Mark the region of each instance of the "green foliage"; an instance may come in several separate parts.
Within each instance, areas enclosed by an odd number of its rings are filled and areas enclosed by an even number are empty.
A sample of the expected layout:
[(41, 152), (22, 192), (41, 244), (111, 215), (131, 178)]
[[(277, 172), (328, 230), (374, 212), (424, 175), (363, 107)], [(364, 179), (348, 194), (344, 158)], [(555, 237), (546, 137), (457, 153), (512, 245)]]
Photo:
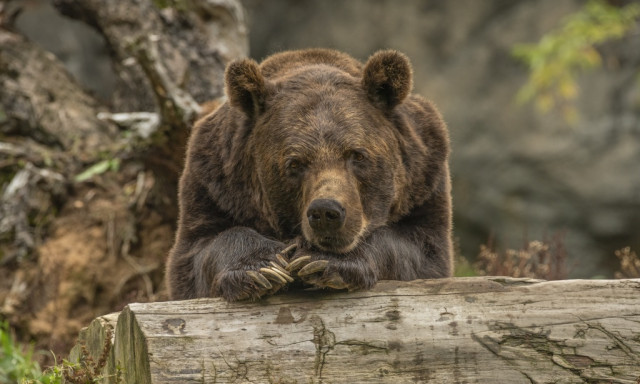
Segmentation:
[(77, 182), (81, 182), (86, 181), (97, 175), (101, 174), (110, 170), (113, 171), (118, 171), (120, 164), (120, 160), (116, 158), (104, 160), (94, 164), (79, 174), (75, 176), (74, 181)]
[(57, 365), (49, 368), (38, 376), (34, 378), (22, 378), (19, 384), (62, 384), (66, 382), (64, 379), (64, 371), (65, 367), (62, 365)]
[(455, 259), (455, 264), (454, 277), (469, 277), (478, 276), (478, 273), (467, 259), (463, 257), (458, 255)]
[(0, 325), (0, 383), (8, 383), (6, 384), (20, 383), (26, 380), (36, 379), (42, 377), (42, 373), (39, 364), (33, 360), (33, 355), (34, 351), (33, 346), (27, 348), (23, 348), (16, 343), (11, 335), (8, 323), (3, 321)]
[[(37, 362), (33, 360), (34, 347), (23, 348), (12, 338), (8, 322), (0, 322), (0, 384), (90, 384), (102, 382), (105, 377), (100, 374), (106, 363), (106, 359), (111, 347), (110, 336), (106, 339), (103, 353), (98, 361), (94, 362), (91, 356), (83, 349), (81, 363), (73, 363), (66, 360), (47, 369), (43, 372)], [(122, 379), (119, 368), (114, 378), (116, 383), (120, 383)]]
[(5, 109), (0, 106), (0, 124), (7, 122), (8, 118)]
[(576, 77), (580, 72), (600, 67), (603, 59), (595, 47), (599, 44), (625, 36), (635, 26), (640, 14), (640, 4), (634, 3), (621, 8), (609, 5), (604, 0), (591, 0), (581, 10), (567, 18), (559, 29), (547, 34), (536, 44), (520, 44), (515, 46), (512, 52), (514, 56), (527, 64), (530, 70), (529, 78), (518, 94), (518, 101), (522, 103), (534, 100), (536, 105), (541, 112), (547, 112), (553, 108), (559, 108), (569, 123), (575, 123), (578, 117), (577, 112), (573, 104), (578, 92)]
[(178, 10), (185, 11), (194, 5), (188, 0), (152, 0), (155, 6), (160, 9), (170, 8), (174, 8)]

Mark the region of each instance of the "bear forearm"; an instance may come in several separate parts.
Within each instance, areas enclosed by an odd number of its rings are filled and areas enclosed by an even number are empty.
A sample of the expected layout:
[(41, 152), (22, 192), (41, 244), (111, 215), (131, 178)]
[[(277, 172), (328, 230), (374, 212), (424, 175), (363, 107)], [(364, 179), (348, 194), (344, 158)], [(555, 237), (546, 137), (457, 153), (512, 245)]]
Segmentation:
[(244, 271), (267, 266), (277, 252), (284, 248), (284, 243), (266, 238), (251, 228), (243, 227), (232, 227), (211, 238), (200, 240), (189, 247), (180, 247), (180, 242), (172, 254), (168, 272), (170, 289), (170, 295), (172, 299), (185, 299), (199, 297), (223, 296), (228, 287), (225, 287), (225, 276), (236, 271)]
[(403, 228), (383, 227), (373, 232), (363, 244), (363, 251), (369, 254), (378, 269), (378, 279), (409, 280), (421, 278), (432, 278), (447, 277), (451, 275), (451, 250), (446, 239), (446, 234), (427, 233), (421, 228)]

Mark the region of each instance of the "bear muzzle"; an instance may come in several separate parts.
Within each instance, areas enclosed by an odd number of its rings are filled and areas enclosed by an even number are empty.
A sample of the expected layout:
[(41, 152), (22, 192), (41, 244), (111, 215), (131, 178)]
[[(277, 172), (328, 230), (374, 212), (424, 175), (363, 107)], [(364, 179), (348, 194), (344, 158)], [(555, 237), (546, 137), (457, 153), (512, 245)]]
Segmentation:
[(310, 175), (307, 186), (302, 196), (308, 196), (308, 202), (302, 212), (302, 231), (305, 239), (318, 249), (339, 254), (347, 253), (356, 247), (365, 231), (366, 221), (363, 214), (355, 178), (343, 169), (332, 167)]
[(349, 251), (356, 246), (364, 230), (363, 225), (366, 225), (366, 221), (356, 212), (352, 211), (349, 218), (347, 210), (342, 203), (335, 199), (329, 198), (318, 198), (311, 201), (306, 210), (306, 219), (303, 225), (303, 232), (306, 239), (320, 249), (336, 253), (344, 253)]
[(346, 213), (344, 208), (341, 203), (336, 200), (330, 199), (315, 199), (310, 204), (307, 210), (307, 218), (310, 226), (315, 233), (320, 234), (331, 234), (338, 230), (344, 226)]

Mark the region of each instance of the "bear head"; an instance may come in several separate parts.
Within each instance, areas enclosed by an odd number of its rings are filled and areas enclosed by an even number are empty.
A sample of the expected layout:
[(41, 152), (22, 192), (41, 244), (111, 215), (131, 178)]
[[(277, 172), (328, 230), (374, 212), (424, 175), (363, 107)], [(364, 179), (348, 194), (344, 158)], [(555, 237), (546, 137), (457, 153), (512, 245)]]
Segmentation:
[[(242, 140), (245, 144), (242, 167), (250, 168), (254, 205), (283, 238), (300, 236), (314, 248), (339, 254), (347, 253), (358, 245), (370, 231), (397, 219), (406, 209), (407, 170), (405, 149), (408, 133), (403, 131), (403, 115), (397, 109), (409, 96), (412, 85), (412, 70), (407, 57), (395, 51), (382, 51), (373, 55), (364, 66), (347, 56), (331, 51), (306, 51), (305, 56), (277, 57), (277, 62), (265, 61), (260, 65), (249, 59), (233, 62), (226, 70), (226, 90), (230, 105), (241, 121)], [(427, 151), (416, 144), (418, 151)]]

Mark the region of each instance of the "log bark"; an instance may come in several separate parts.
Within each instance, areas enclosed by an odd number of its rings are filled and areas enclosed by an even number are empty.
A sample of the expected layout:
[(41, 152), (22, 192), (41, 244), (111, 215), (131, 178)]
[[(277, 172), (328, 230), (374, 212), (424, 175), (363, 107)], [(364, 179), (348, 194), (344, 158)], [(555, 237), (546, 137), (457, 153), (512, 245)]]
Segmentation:
[[(74, 346), (69, 355), (69, 360), (79, 363), (83, 362), (86, 363), (87, 358), (98, 360), (104, 358), (104, 366), (102, 371), (105, 375), (104, 380), (110, 382), (117, 383), (118, 367), (116, 364), (114, 351), (113, 347), (115, 339), (115, 329), (118, 319), (119, 313), (111, 313), (94, 319), (90, 325), (86, 328), (82, 329), (78, 337), (79, 342)], [(107, 377), (107, 373), (116, 372), (109, 377)]]
[[(408, 383), (637, 383), (640, 378), (640, 279), (546, 281), (497, 277), (402, 281), (384, 281), (371, 291), (355, 292), (298, 291), (274, 296), (258, 302), (227, 303), (218, 299), (129, 304), (119, 316), (115, 333), (114, 360), (126, 383), (229, 383), (236, 382), (317, 383), (363, 382)], [(95, 330), (84, 334), (85, 339), (105, 334)], [(114, 378), (115, 372), (104, 372)]]

